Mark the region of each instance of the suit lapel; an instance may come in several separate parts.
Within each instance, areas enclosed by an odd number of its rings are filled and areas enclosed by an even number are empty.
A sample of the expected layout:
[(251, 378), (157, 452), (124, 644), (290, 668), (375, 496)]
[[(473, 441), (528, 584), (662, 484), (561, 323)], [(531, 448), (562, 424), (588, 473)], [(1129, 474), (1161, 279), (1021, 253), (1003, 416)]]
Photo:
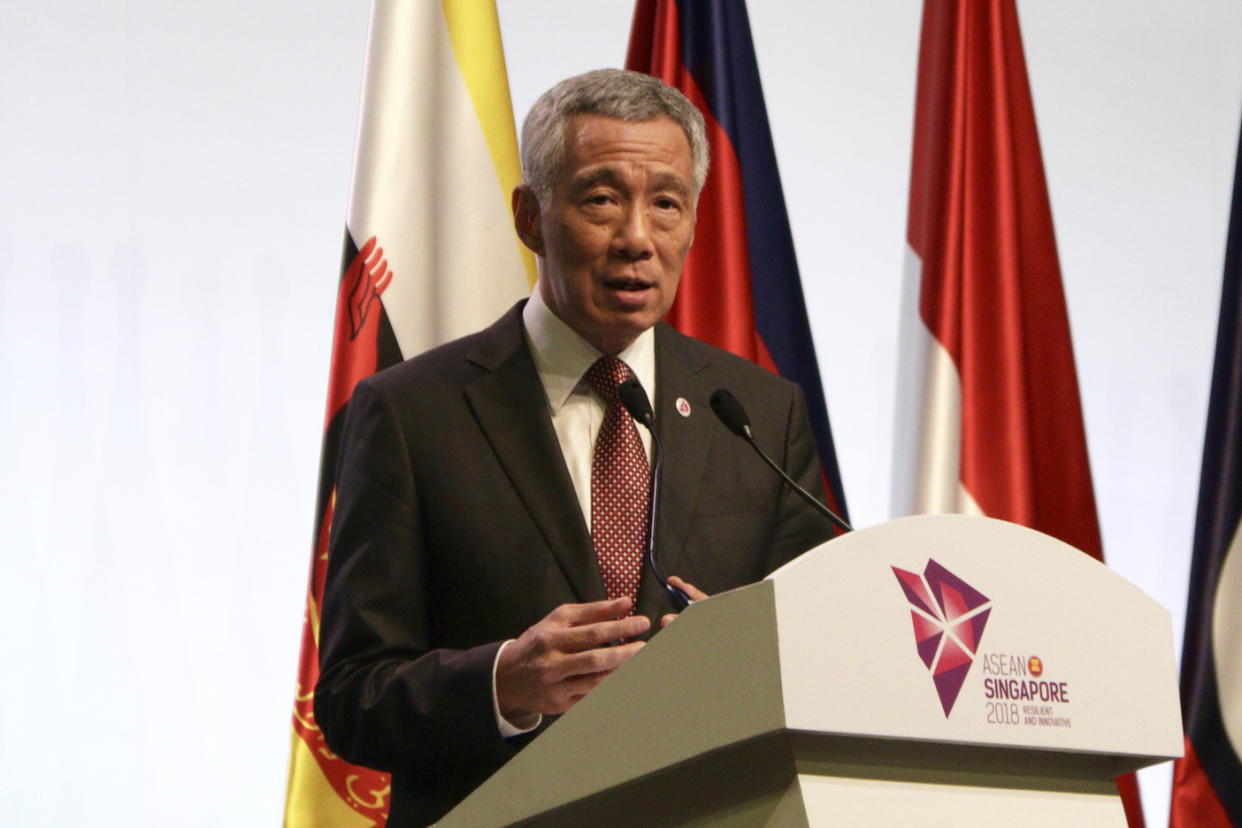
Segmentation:
[(467, 400), (495, 454), (580, 601), (603, 600), (606, 595), (589, 534), (548, 413), (548, 405), (521, 331), (521, 304), (495, 324), (468, 358), (487, 372), (464, 388)]
[[(519, 305), (493, 326), (468, 358), (485, 371), (465, 388), (465, 396), (487, 440), (580, 601), (604, 600), (606, 594), (586, 522), (581, 512), (547, 409), (547, 402), (522, 332)], [(665, 452), (661, 487), (657, 558), (665, 574), (677, 574), (694, 583), (696, 571), (693, 561), (683, 557), (702, 485), (703, 473), (715, 436), (709, 404), (712, 389), (701, 375), (708, 362), (685, 346), (680, 335), (663, 323), (656, 327), (656, 421)], [(649, 568), (644, 567), (636, 611), (655, 618), (671, 609)], [(689, 417), (678, 412), (677, 400), (689, 402)]]
[[(664, 575), (676, 574), (693, 583), (695, 579), (694, 562), (683, 557), (701, 489), (704, 471), (715, 434), (708, 402), (712, 391), (701, 373), (708, 363), (685, 347), (679, 333), (662, 323), (656, 327), (656, 423), (664, 448), (664, 453), (657, 532), (657, 560)], [(662, 590), (649, 568), (645, 568), (639, 592), (638, 611), (654, 617), (671, 610)], [(688, 416), (678, 411), (678, 399), (688, 402)]]

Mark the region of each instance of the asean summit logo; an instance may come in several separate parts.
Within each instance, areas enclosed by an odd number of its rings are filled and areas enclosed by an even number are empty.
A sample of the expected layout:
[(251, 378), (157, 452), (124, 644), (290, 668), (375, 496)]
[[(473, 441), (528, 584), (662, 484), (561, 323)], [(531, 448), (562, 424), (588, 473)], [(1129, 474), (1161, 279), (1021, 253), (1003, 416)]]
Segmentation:
[(985, 596), (930, 558), (922, 575), (892, 566), (893, 570), (910, 604), (917, 652), (920, 658), (930, 671), (946, 718), (950, 713), (973, 661), (991, 609), (990, 600)]

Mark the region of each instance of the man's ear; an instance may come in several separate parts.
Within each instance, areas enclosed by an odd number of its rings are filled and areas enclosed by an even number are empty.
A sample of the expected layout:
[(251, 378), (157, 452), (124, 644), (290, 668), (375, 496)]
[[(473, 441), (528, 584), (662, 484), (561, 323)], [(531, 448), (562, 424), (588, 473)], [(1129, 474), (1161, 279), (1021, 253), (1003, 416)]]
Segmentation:
[(542, 256), (544, 252), (544, 243), (540, 218), (540, 206), (537, 196), (529, 186), (523, 184), (514, 189), (511, 198), (511, 204), (516, 232), (520, 240), (537, 255)]

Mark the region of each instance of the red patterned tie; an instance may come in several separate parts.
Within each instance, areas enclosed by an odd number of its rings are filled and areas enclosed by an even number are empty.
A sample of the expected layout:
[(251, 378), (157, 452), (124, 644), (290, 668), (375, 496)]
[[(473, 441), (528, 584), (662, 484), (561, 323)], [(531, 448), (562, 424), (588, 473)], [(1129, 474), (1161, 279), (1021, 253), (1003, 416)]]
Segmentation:
[(626, 594), (636, 600), (644, 553), (650, 494), (647, 456), (635, 424), (618, 397), (617, 386), (633, 374), (625, 363), (613, 357), (600, 357), (585, 374), (585, 379), (606, 403), (607, 408), (594, 448), (591, 483), (591, 534), (609, 600)]

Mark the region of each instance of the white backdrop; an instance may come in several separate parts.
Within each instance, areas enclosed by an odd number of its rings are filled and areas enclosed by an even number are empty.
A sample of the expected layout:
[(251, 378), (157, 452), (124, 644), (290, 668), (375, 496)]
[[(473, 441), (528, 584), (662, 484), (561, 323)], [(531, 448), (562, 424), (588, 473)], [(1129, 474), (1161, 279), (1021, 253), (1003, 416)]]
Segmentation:
[[(53, 4), (5, 3), (0, 19), (0, 455), (0, 665), (0, 821), (15, 825), (274, 825), (280, 820), (335, 296), (367, 25), (367, 3), (70, 1)], [(1226, 0), (1025, 2), (1020, 10), (1071, 316), (1107, 560), (1171, 609), (1179, 645), (1242, 89), (1242, 6)], [(920, 1), (751, 2), (752, 26), (850, 509), (858, 526), (887, 518), (898, 288), (901, 275)], [(581, 70), (623, 61), (631, 2), (500, 0), (515, 111), (522, 113), (551, 82)], [(1165, 822), (1169, 766), (1143, 776), (1150, 824)]]

